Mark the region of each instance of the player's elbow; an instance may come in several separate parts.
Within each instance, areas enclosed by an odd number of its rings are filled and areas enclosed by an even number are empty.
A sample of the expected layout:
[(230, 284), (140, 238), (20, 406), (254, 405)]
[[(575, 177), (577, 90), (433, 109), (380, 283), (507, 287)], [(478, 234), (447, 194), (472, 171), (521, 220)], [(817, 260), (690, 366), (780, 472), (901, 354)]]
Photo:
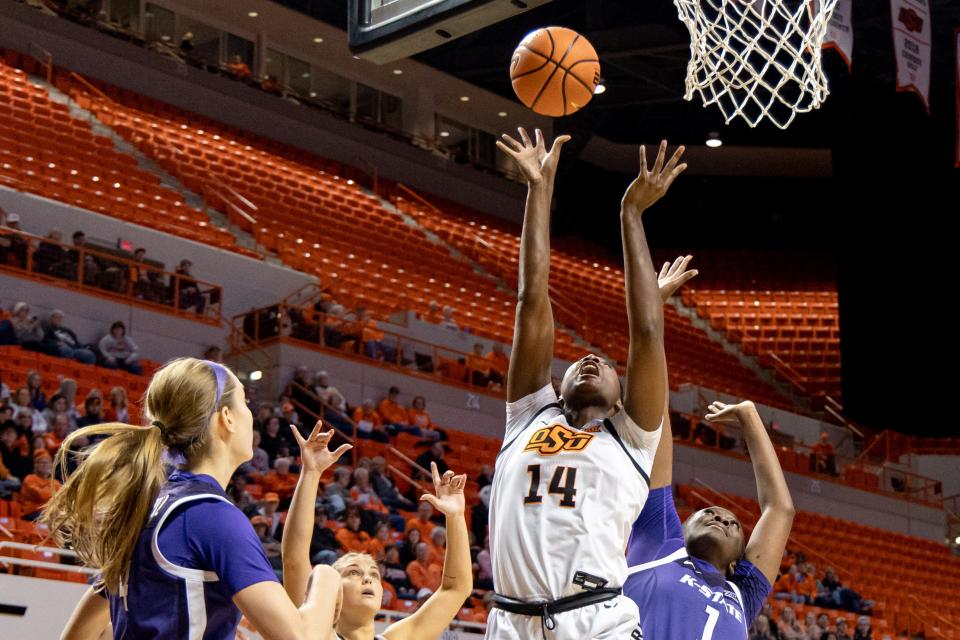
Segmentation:
[(788, 495), (784, 500), (768, 507), (768, 508), (764, 510), (781, 520), (791, 524), (796, 514), (796, 509), (791, 498)]

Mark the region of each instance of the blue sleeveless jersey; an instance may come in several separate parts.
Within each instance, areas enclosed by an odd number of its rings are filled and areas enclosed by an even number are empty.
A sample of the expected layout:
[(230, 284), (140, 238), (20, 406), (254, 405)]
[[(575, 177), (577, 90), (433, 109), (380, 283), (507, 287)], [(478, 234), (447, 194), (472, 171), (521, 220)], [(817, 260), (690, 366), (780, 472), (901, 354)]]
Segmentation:
[(671, 487), (652, 490), (640, 516), (633, 526), (627, 549), (628, 577), (624, 585), (624, 594), (634, 600), (639, 607), (644, 640), (747, 640), (749, 626), (760, 611), (771, 588), (769, 581), (753, 564), (745, 560), (739, 562), (732, 578), (728, 580), (709, 563), (688, 555), (684, 543), (682, 528), (673, 500)]
[(248, 519), (228, 499), (219, 485), (212, 477), (175, 471), (160, 491), (147, 522), (141, 532), (132, 558), (126, 594), (108, 594), (114, 639), (132, 639), (209, 640), (234, 639), (241, 614), (232, 601), (234, 595), (248, 586), (265, 581), (276, 581), (276, 576)]

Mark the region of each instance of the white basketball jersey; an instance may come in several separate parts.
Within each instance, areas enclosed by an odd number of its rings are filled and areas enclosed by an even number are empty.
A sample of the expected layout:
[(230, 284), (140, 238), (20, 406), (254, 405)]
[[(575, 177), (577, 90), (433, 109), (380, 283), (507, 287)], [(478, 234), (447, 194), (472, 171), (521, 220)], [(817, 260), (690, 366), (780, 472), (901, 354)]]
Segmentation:
[(570, 426), (561, 411), (553, 388), (549, 385), (507, 406), (507, 423), (504, 444), (497, 458), (490, 499), (490, 546), (495, 589), (500, 594), (523, 600), (554, 599), (583, 591), (572, 581), (578, 571), (607, 580), (609, 588), (623, 586), (627, 568), (624, 552), (631, 529), (649, 494), (649, 477), (661, 431), (645, 432), (622, 411), (603, 421), (595, 421), (579, 429)]

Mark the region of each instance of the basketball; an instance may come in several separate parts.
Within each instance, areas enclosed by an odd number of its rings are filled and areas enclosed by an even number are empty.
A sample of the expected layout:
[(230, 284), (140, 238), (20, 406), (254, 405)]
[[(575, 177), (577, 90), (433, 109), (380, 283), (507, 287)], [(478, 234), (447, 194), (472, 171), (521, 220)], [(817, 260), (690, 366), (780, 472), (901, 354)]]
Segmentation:
[(570, 29), (562, 27), (545, 27), (530, 33), (520, 43), (513, 54), (510, 69), (512, 85), (517, 96), (524, 105), (541, 115), (559, 117), (573, 114), (590, 102), (600, 81), (600, 68), (598, 56), (593, 46), (585, 37)]

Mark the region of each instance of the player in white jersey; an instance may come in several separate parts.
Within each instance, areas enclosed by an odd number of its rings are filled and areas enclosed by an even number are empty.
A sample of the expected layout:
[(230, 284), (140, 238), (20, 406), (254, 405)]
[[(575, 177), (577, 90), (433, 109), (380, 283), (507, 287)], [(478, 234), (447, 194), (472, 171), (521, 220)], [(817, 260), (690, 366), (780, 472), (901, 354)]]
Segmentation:
[(640, 174), (623, 196), (621, 215), (630, 342), (625, 383), (622, 389), (616, 370), (603, 358), (591, 353), (570, 366), (562, 380), (559, 398), (550, 385), (554, 328), (548, 285), (550, 255), (549, 211), (560, 148), (570, 137), (559, 136), (548, 153), (540, 130), (535, 142), (520, 128), (521, 143), (506, 135), (498, 147), (513, 158), (529, 185), (520, 249), (520, 278), (514, 338), (508, 378), (506, 433), (493, 478), (490, 505), (490, 544), (497, 604), (488, 619), (487, 638), (526, 640), (536, 637), (564, 640), (640, 638), (637, 606), (620, 594), (627, 570), (624, 552), (631, 526), (643, 507), (662, 422), (666, 376), (661, 299), (641, 220), (643, 212), (661, 198), (686, 165), (678, 165), (682, 147), (665, 163), (666, 141), (649, 172), (642, 146)]

